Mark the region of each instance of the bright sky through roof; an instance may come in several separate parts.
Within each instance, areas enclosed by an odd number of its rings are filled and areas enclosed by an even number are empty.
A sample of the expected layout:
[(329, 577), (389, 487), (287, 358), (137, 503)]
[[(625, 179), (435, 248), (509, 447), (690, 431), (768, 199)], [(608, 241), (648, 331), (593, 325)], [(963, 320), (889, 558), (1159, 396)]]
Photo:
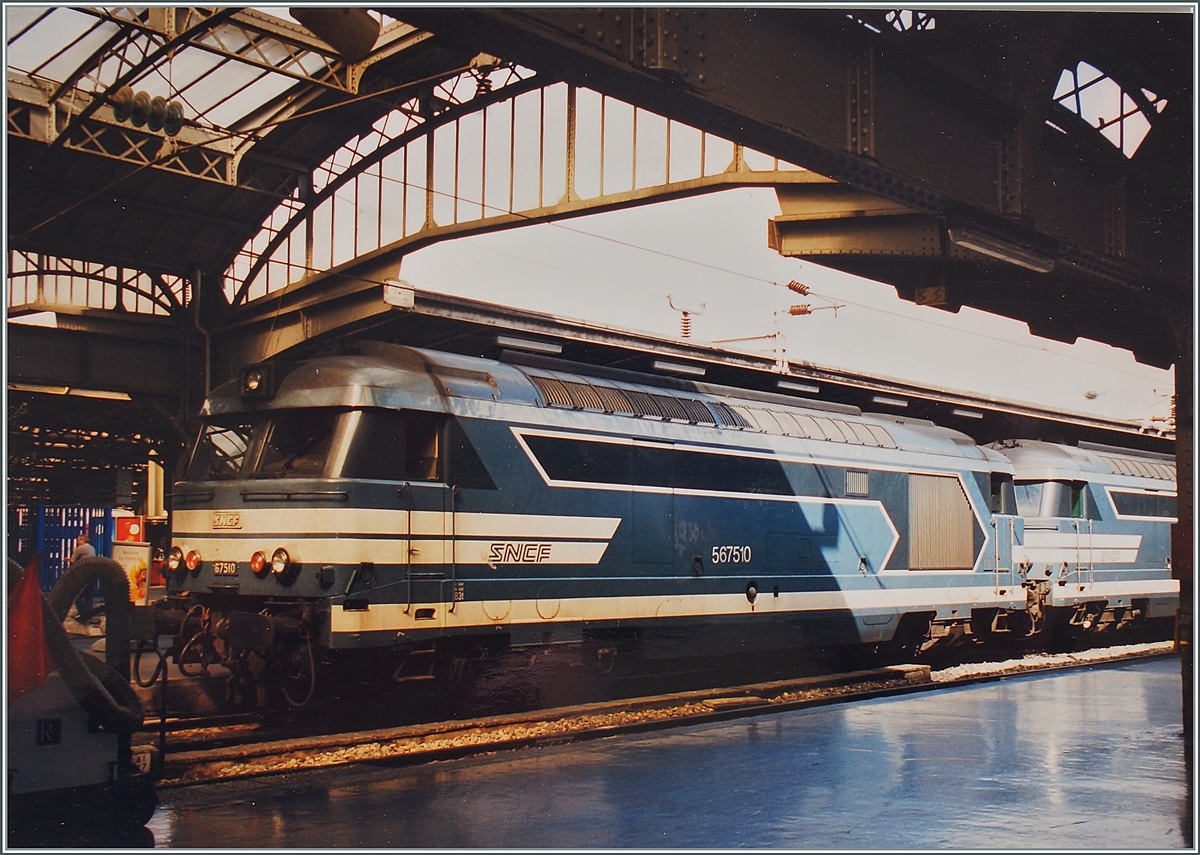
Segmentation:
[[(727, 347), (773, 354), (775, 332), (776, 312), (790, 362), (859, 372), (1104, 417), (1139, 421), (1168, 414), (1174, 374), (1137, 363), (1129, 352), (1087, 340), (1070, 345), (1032, 336), (1024, 323), (965, 308), (956, 314), (901, 301), (892, 287), (779, 255), (766, 246), (766, 220), (780, 213), (773, 190), (742, 189), (452, 241), (421, 250), (403, 259), (400, 276), (419, 288), (672, 337), (680, 336), (680, 314), (669, 307), (668, 296), (706, 306), (692, 321), (693, 341), (748, 338)], [(803, 302), (818, 306), (833, 301), (846, 307), (797, 317), (786, 315), (788, 306)], [(815, 295), (801, 298), (781, 286), (793, 278), (809, 285)]]

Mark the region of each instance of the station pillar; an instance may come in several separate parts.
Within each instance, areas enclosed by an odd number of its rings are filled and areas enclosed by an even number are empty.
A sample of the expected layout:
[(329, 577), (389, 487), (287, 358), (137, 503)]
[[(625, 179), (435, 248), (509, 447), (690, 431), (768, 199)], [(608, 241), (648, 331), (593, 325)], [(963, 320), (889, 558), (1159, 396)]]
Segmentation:
[(1194, 456), (1193, 386), (1194, 367), (1190, 327), (1180, 335), (1180, 352), (1175, 367), (1175, 417), (1177, 472), (1177, 521), (1172, 528), (1172, 577), (1179, 581), (1180, 593), (1176, 640), (1181, 665), (1182, 687), (1183, 727), (1186, 769), (1189, 787), (1193, 778), (1194, 762), (1194, 701), (1193, 694), (1195, 681), (1193, 648), (1194, 630), (1194, 496), (1193, 486)]

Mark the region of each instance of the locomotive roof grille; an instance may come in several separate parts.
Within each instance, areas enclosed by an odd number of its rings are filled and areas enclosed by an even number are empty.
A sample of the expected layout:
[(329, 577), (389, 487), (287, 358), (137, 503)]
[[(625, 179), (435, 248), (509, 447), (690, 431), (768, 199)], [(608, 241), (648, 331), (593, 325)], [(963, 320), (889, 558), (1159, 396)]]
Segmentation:
[(570, 397), (574, 407), (582, 409), (592, 409), (602, 411), (607, 409), (600, 396), (590, 384), (567, 381), (563, 381), (563, 385)]
[(594, 390), (604, 404), (604, 409), (609, 412), (618, 414), (633, 415), (635, 410), (624, 392), (615, 388), (596, 385)]
[(538, 390), (546, 406), (600, 411), (608, 413), (730, 428), (756, 430), (765, 433), (873, 447), (894, 449), (899, 447), (887, 430), (878, 425), (766, 407), (754, 407), (651, 392), (635, 389), (624, 389), (579, 379), (562, 379), (550, 376), (542, 370), (525, 372)]
[(688, 414), (691, 421), (700, 424), (716, 425), (717, 423), (709, 409), (705, 404), (695, 399), (687, 398), (679, 398), (678, 402)]
[(679, 401), (671, 397), (662, 395), (652, 394), (651, 396), (666, 418), (677, 421), (685, 422), (689, 422), (693, 421)]
[(635, 390), (624, 390), (627, 397), (632, 405), (635, 415), (647, 416), (660, 419), (665, 418), (665, 416), (654, 400), (654, 397), (647, 393)]
[(747, 428), (751, 426), (745, 419), (726, 404), (718, 402), (710, 402), (709, 407), (716, 415), (721, 426), (741, 428)]
[(1115, 473), (1125, 475), (1172, 481), (1176, 481), (1176, 470), (1174, 465), (1147, 460), (1142, 460), (1104, 455), (1096, 455)]
[(552, 378), (537, 376), (530, 377), (548, 406), (572, 407), (574, 405), (570, 395), (562, 381)]

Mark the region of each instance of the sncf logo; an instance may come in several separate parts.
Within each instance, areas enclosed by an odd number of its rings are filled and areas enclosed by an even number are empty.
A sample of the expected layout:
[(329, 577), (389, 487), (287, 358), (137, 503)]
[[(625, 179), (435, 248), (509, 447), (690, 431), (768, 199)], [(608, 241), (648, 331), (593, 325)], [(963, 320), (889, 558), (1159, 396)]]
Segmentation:
[(544, 563), (550, 560), (552, 543), (522, 542), (498, 542), (490, 544), (489, 563), (498, 564)]

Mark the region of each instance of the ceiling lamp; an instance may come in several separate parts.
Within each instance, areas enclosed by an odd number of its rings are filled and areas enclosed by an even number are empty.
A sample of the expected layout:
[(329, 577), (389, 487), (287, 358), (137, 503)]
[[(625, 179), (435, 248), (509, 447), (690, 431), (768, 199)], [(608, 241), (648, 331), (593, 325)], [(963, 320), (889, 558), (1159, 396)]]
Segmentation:
[(1024, 248), (997, 237), (959, 227), (949, 227), (948, 232), (951, 244), (1037, 272), (1047, 273), (1053, 270), (1055, 265), (1054, 259), (1042, 254)]

